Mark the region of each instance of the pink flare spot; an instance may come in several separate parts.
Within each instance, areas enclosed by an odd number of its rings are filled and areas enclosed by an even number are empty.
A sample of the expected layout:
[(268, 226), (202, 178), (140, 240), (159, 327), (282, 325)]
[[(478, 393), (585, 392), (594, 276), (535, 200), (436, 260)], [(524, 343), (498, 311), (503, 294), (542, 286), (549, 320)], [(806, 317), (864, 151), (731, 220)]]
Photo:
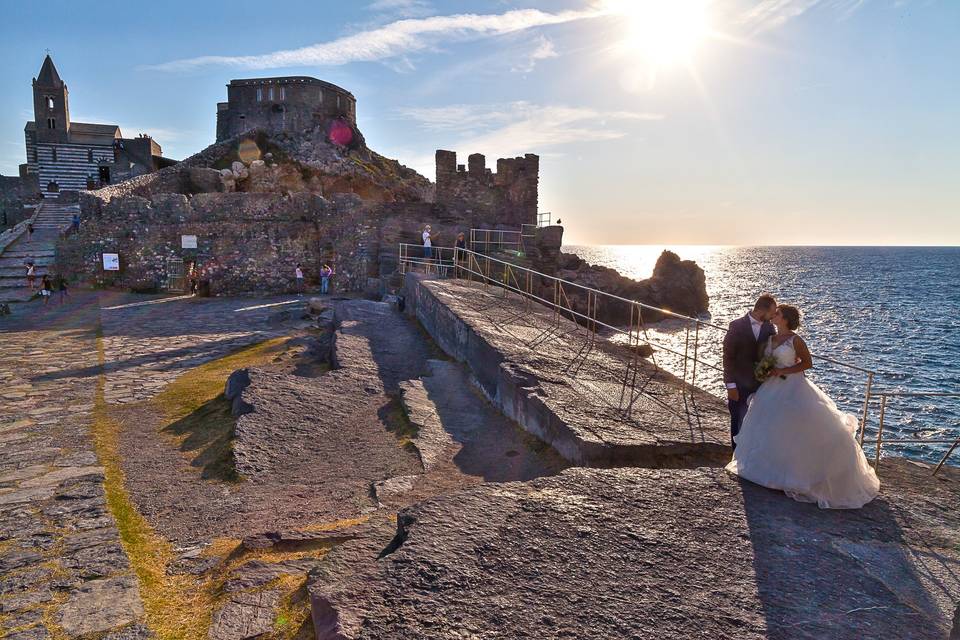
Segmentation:
[(353, 132), (349, 125), (339, 120), (333, 122), (330, 127), (329, 136), (330, 141), (337, 145), (344, 146), (349, 145), (353, 138)]

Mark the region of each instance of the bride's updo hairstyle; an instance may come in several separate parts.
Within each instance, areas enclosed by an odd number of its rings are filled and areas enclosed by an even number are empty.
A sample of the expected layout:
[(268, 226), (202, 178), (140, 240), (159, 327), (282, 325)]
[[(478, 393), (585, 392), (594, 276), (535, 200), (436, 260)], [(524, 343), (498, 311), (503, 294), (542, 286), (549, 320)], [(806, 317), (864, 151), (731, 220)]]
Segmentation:
[(792, 305), (780, 304), (777, 308), (787, 323), (788, 328), (793, 331), (800, 327), (800, 323), (801, 315), (798, 309)]

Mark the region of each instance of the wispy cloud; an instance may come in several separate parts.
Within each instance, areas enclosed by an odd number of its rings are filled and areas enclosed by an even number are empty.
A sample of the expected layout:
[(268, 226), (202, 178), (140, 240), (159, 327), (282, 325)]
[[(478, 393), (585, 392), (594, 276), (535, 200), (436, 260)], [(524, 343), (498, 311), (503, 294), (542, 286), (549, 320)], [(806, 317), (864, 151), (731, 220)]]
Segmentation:
[(505, 104), (489, 105), (452, 105), (443, 107), (402, 109), (398, 113), (403, 117), (412, 120), (421, 128), (432, 133), (446, 133), (456, 148), (471, 152), (477, 151), (499, 157), (535, 152), (569, 143), (611, 140), (624, 137), (629, 134), (624, 125), (629, 122), (663, 120), (663, 114), (628, 111), (607, 111), (590, 108), (558, 105), (540, 105), (522, 101)]
[(465, 14), (398, 20), (377, 28), (363, 30), (355, 34), (297, 49), (282, 50), (260, 55), (242, 55), (236, 56), (212, 55), (176, 60), (146, 67), (162, 71), (185, 71), (208, 66), (223, 66), (253, 70), (316, 65), (333, 66), (354, 62), (387, 60), (434, 48), (444, 42), (455, 42), (504, 35), (544, 26), (560, 24), (605, 15), (600, 9), (574, 10), (551, 13), (533, 9), (521, 9), (498, 14)]
[(557, 57), (559, 56), (552, 41), (541, 34), (534, 43), (534, 47), (527, 57), (522, 63), (514, 65), (511, 70), (515, 72), (528, 73), (533, 71), (537, 63), (541, 60)]
[(433, 10), (431, 3), (426, 0), (376, 0), (368, 5), (368, 10), (385, 15), (405, 18), (422, 17), (432, 14)]
[(838, 12), (840, 19), (846, 19), (850, 17), (865, 4), (868, 0), (762, 0), (758, 4), (741, 15), (739, 21), (746, 28), (753, 33), (758, 33), (779, 27), (815, 8), (823, 6)]

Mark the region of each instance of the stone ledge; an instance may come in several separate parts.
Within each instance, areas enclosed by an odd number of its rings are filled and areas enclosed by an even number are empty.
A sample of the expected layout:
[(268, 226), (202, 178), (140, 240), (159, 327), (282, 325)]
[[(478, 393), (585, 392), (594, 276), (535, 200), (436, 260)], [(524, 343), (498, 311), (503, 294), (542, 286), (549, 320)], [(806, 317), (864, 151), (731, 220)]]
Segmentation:
[(527, 306), (516, 296), (503, 298), (496, 294), (502, 290), (462, 280), (437, 280), (409, 272), (407, 276), (407, 301), (412, 312), (445, 353), (469, 366), (483, 391), (504, 414), (518, 422), (524, 429), (548, 443), (574, 464), (600, 467), (629, 465), (659, 467), (719, 466), (729, 461), (729, 418), (722, 402), (700, 390), (692, 390), (700, 420), (683, 417), (682, 381), (642, 361), (636, 377), (646, 392), (637, 397), (629, 414), (619, 410), (609, 399), (619, 398), (627, 357), (617, 352), (618, 347), (598, 341), (590, 345), (572, 322), (561, 319), (558, 327), (551, 311), (535, 302)]

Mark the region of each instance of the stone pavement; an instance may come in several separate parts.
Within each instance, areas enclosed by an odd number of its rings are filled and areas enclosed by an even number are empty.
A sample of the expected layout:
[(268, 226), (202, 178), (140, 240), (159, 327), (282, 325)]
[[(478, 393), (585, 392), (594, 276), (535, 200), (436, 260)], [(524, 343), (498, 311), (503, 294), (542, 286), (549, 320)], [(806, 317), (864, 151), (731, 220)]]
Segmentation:
[(739, 479), (720, 469), (569, 469), (558, 475), (526, 482), (489, 483), (415, 504), (399, 513), (394, 542), (378, 548), (363, 540), (349, 541), (329, 553), (310, 581), (318, 640), (577, 638), (792, 640), (953, 640), (960, 632), (960, 494), (960, 470), (952, 468), (931, 479), (929, 467), (894, 458), (883, 464), (883, 494), (860, 510), (823, 510)]
[[(149, 397), (184, 370), (276, 333), (272, 319), (290, 305), (262, 306), (291, 299), (180, 299), (162, 302), (135, 295), (74, 291), (68, 304), (42, 306), (39, 301), (15, 306), (13, 315), (0, 318), (0, 441), (4, 453), (0, 461), (0, 632), (15, 640), (95, 634), (126, 639), (147, 636), (136, 580), (119, 539), (118, 531), (106, 504), (103, 486), (104, 471), (97, 459), (89, 433), (99, 377), (105, 371), (104, 390), (107, 403), (120, 403)], [(98, 362), (98, 333), (102, 331), (107, 365)]]

